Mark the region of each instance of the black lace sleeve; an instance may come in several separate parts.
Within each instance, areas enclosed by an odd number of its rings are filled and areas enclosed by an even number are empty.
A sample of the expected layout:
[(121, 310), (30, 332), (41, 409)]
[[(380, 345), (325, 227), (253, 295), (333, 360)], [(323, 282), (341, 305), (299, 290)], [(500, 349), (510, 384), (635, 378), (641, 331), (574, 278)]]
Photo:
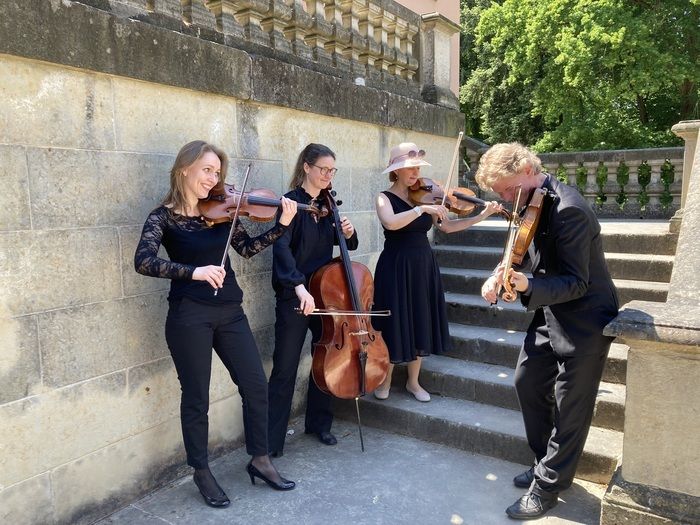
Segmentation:
[(165, 207), (161, 207), (151, 212), (144, 225), (134, 258), (134, 264), (136, 272), (148, 276), (173, 279), (191, 279), (195, 268), (194, 266), (174, 262), (158, 257), (158, 253), (164, 233), (169, 221), (169, 212)]
[(284, 234), (288, 227), (283, 225), (278, 222), (271, 228), (258, 236), (251, 238), (239, 220), (236, 225), (231, 241), (231, 245), (236, 251), (240, 255), (245, 258), (249, 258), (255, 255), (274, 243), (279, 238)]

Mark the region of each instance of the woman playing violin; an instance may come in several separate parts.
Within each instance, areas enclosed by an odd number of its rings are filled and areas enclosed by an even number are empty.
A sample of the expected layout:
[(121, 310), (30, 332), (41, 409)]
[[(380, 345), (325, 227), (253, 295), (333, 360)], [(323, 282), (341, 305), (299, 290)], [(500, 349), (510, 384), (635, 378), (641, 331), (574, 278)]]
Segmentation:
[[(501, 264), (482, 287), (482, 297), (491, 304), (496, 301), (498, 287), (508, 278), (513, 289), (520, 294), (522, 304), (534, 313), (520, 352), (514, 378), (528, 441), (534, 457), (533, 467), (514, 477), (514, 484), (529, 491), (505, 511), (515, 520), (539, 517), (557, 504), (559, 492), (571, 486), (593, 414), (598, 386), (612, 339), (603, 335), (603, 329), (617, 314), (619, 301), (605, 262), (599, 224), (591, 208), (578, 191), (542, 171), (540, 158), (519, 143), (493, 145), (480, 160), (476, 179), (482, 189), (496, 192), (505, 200), (513, 200), (520, 188), (521, 203), (514, 203), (514, 209), (528, 202), (538, 189), (544, 190), (545, 196), (530, 248), (521, 267), (505, 274)], [(523, 273), (526, 266), (533, 276)]]
[[(274, 254), (272, 284), (276, 294), (275, 344), (272, 370), (269, 382), (269, 424), (270, 450), (273, 457), (282, 456), (300, 357), (308, 329), (312, 334), (312, 346), (321, 336), (321, 324), (318, 317), (309, 316), (316, 306), (314, 299), (307, 289), (312, 274), (318, 269), (330, 262), (333, 256), (333, 246), (338, 242), (331, 216), (320, 217), (316, 215), (300, 214), (295, 217), (287, 231), (275, 242), (273, 250)], [(290, 190), (285, 196), (297, 202), (307, 204), (315, 202), (323, 190), (328, 189), (337, 170), (335, 166), (335, 154), (327, 146), (312, 143), (306, 146), (299, 154), (290, 184)], [(310, 374), (309, 379), (305, 420), (305, 432), (316, 436), (325, 445), (335, 445), (337, 441), (331, 430), (333, 415), (331, 407), (332, 398), (319, 389)], [(354, 250), (358, 245), (358, 238), (353, 226), (346, 217), (342, 217), (340, 225), (349, 249)]]
[(409, 190), (419, 179), (421, 166), (431, 166), (423, 160), (425, 152), (412, 143), (403, 143), (391, 149), (389, 164), (383, 173), (389, 173), (389, 180), (393, 183), (388, 190), (379, 194), (376, 201), (376, 210), (384, 229), (385, 245), (376, 266), (374, 308), (380, 310), (391, 310), (392, 316), (385, 318), (377, 318), (374, 322), (376, 328), (381, 331), (389, 351), (391, 363), (386, 380), (374, 393), (379, 400), (389, 397), (393, 364), (408, 363), (408, 380), (405, 387), (417, 400), (427, 402), (431, 395), (420, 386), (418, 379), (422, 357), (446, 350), (449, 340), (447, 317), (439, 269), (428, 240), (427, 233), (434, 225), (449, 233), (463, 230), (497, 212), (501, 207), (495, 203), (486, 203), (482, 212), (475, 216), (461, 219), (449, 219), (446, 208), (441, 205), (425, 205), (415, 206), (410, 202)]
[[(215, 507), (227, 507), (230, 501), (215, 479), (208, 466), (208, 424), (209, 390), (213, 347), (237, 386), (242, 400), (246, 450), (252, 457), (246, 468), (252, 483), (257, 476), (277, 490), (291, 490), (295, 483), (281, 477), (268, 457), (266, 378), (259, 353), (241, 303), (243, 294), (228, 260), (221, 267), (221, 255), (226, 247), (230, 224), (222, 223), (209, 226), (200, 214), (198, 203), (213, 190), (222, 189), (228, 165), (226, 153), (203, 141), (193, 141), (181, 147), (170, 173), (170, 190), (160, 206), (151, 212), (145, 223), (134, 261), (136, 271), (144, 275), (171, 279), (169, 306), (165, 329), (166, 340), (177, 371), (181, 387), (181, 424), (188, 465), (195, 469), (193, 479), (206, 503)], [(258, 237), (250, 238), (240, 222), (235, 223), (231, 245), (241, 256), (248, 258), (260, 252), (284, 234), (296, 213), (296, 202), (282, 198), (282, 212), (277, 225)], [(170, 260), (158, 257), (160, 244), (165, 247)]]

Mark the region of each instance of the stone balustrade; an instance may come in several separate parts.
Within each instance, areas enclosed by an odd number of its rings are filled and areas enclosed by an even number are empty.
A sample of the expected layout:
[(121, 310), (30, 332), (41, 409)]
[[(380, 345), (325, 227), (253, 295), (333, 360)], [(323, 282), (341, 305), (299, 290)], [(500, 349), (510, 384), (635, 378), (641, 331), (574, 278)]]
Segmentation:
[[(538, 153), (545, 171), (579, 189), (600, 217), (655, 218), (671, 218), (680, 207), (683, 182), (683, 147), (627, 150), (607, 150), (578, 152)], [(472, 161), (472, 172), (464, 173), (461, 180), (463, 185), (473, 181), (473, 174), (478, 166), (478, 159), (489, 146), (470, 139), (471, 143), (463, 142), (464, 156)]]
[[(101, 0), (77, 0), (82, 3), (142, 21), (162, 25), (202, 38), (263, 54), (269, 51), (274, 57), (299, 65), (312, 66), (318, 71), (362, 84), (417, 98), (426, 90), (434, 92), (432, 84), (436, 76), (427, 72), (421, 81), (421, 62), (431, 66), (437, 62), (435, 57), (419, 57), (419, 39), (429, 40), (436, 24), (424, 22), (420, 15), (391, 0), (111, 0), (107, 9)], [(456, 107), (451, 101), (443, 105)]]

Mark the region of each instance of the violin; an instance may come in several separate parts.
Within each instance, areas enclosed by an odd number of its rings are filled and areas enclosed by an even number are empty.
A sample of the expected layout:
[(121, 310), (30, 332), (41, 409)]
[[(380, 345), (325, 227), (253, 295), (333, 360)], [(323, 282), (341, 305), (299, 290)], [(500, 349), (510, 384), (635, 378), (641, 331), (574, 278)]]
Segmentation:
[[(409, 189), (409, 200), (415, 205), (441, 205), (444, 197), (444, 204), (447, 209), (461, 217), (468, 216), (477, 206), (484, 207), (489, 203), (476, 197), (474, 192), (470, 189), (461, 187), (449, 189), (446, 195), (443, 188), (439, 183), (428, 178), (419, 178)], [(497, 212), (508, 220), (511, 220), (511, 215), (507, 210), (503, 209)]]
[[(207, 198), (199, 200), (198, 206), (200, 213), (207, 223), (213, 224), (232, 221), (237, 208), (240, 202), (239, 216), (247, 216), (252, 220), (258, 222), (265, 222), (273, 220), (277, 213), (277, 209), (281, 207), (281, 201), (271, 189), (254, 189), (247, 192), (236, 190), (234, 185), (224, 184), (222, 189), (213, 189)], [(321, 217), (328, 215), (328, 210), (307, 204), (297, 203), (297, 209), (308, 212)]]
[(528, 203), (521, 214), (517, 211), (516, 207), (520, 197), (520, 190), (515, 198), (514, 205), (513, 219), (509, 225), (509, 232), (501, 264), (503, 265), (503, 299), (507, 302), (514, 302), (517, 298), (517, 291), (510, 278), (513, 264), (521, 265), (537, 230), (544, 205), (544, 200), (547, 195), (547, 191), (541, 188), (537, 188), (533, 192)]
[[(346, 241), (340, 226), (341, 221), (336, 202), (328, 188), (322, 192), (333, 215), (340, 251), (340, 257), (318, 269), (310, 278), (309, 289), (320, 311), (329, 314), (322, 317), (322, 335), (314, 347), (312, 363), (312, 376), (319, 389), (341, 399), (355, 399), (359, 422), (359, 409), (358, 398), (374, 390), (384, 382), (389, 366), (388, 350), (380, 332), (373, 328), (371, 322), (374, 287), (371, 271), (361, 263), (350, 261)], [(360, 437), (363, 451), (362, 433), (360, 428)]]

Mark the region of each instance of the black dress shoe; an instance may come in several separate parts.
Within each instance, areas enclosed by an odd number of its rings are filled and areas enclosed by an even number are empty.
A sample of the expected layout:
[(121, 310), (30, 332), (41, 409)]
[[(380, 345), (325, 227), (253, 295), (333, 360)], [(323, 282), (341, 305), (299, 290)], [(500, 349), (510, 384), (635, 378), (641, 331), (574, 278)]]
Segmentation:
[(544, 497), (534, 493), (528, 492), (512, 505), (506, 509), (506, 514), (513, 519), (524, 520), (536, 518), (542, 516), (549, 510), (557, 505), (558, 501), (558, 497), (555, 493), (550, 496)]
[(283, 456), (283, 451), (279, 450), (281, 451), (271, 451), (269, 452), (269, 456), (273, 458), (278, 458)]
[(193, 476), (193, 480), (200, 492), (206, 504), (216, 508), (223, 508), (229, 506), (230, 501), (226, 494), (216, 481), (209, 469), (196, 469)]
[(252, 461), (247, 464), (246, 469), (250, 477), (251, 483), (255, 485), (255, 478), (258, 477), (273, 489), (283, 491), (291, 490), (295, 488), (295, 482), (284, 478), (280, 476), (281, 482), (278, 483), (268, 478), (253, 465)]
[(521, 488), (529, 488), (531, 485), (534, 478), (534, 467), (531, 468), (514, 477), (513, 479), (513, 483), (516, 487)]
[(304, 430), (306, 434), (315, 434), (321, 443), (327, 445), (332, 446), (337, 444), (337, 440), (333, 434), (328, 431), (316, 432), (308, 430)]

